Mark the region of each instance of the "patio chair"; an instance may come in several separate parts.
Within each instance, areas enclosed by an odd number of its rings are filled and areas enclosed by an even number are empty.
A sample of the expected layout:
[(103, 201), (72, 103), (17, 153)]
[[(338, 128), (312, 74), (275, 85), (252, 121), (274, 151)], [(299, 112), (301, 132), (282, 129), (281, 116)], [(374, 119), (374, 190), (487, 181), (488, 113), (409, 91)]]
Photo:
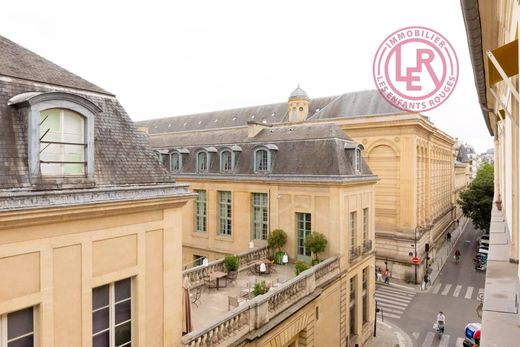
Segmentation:
[(201, 304), (200, 298), (201, 298), (203, 286), (200, 286), (196, 288), (195, 289), (192, 293), (190, 293), (191, 302), (196, 305), (197, 308), (199, 304)]
[(217, 287), (216, 280), (211, 278), (208, 274), (205, 274), (203, 277), (205, 287), (209, 288), (208, 289), (208, 292), (211, 288), (215, 288)]

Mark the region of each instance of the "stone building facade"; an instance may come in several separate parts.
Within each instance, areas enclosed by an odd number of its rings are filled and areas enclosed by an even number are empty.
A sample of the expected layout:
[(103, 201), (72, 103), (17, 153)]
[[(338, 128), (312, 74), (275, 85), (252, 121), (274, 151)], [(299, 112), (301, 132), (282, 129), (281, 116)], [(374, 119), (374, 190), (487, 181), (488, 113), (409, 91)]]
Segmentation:
[[(362, 157), (363, 147), (353, 141), (337, 125), (297, 123), (271, 125), (265, 123), (249, 122), (248, 126), (239, 128), (204, 129), (178, 132), (172, 126), (170, 131), (161, 133), (149, 132), (151, 144), (161, 156), (163, 165), (170, 170), (179, 182), (189, 184), (199, 196), (183, 213), (183, 263), (189, 267), (202, 258), (213, 260), (247, 251), (251, 242), (257, 247), (265, 246), (268, 233), (275, 229), (283, 229), (288, 236), (286, 251), (291, 262), (303, 260), (309, 263), (311, 254), (303, 245), (304, 238), (312, 231), (324, 233), (329, 245), (320, 257), (325, 260), (337, 257), (339, 275), (323, 288), (323, 293), (312, 298), (308, 304), (297, 310), (298, 302), (293, 303), (294, 314), (275, 326), (264, 325), (256, 338), (244, 340), (251, 346), (273, 345), (283, 335), (287, 343), (302, 339), (300, 346), (311, 346), (317, 341), (334, 345), (345, 345), (346, 341), (362, 344), (371, 336), (374, 322), (374, 213), (374, 186), (377, 180)], [(321, 312), (319, 321), (314, 318), (317, 310)], [(202, 331), (208, 327), (194, 327)]]
[(12, 42), (0, 36), (0, 277), (2, 281), (0, 288), (0, 345), (47, 346), (176, 346), (180, 344), (182, 320), (181, 299), (181, 248), (182, 208), (193, 196), (186, 185), (177, 184), (159, 164), (145, 137), (137, 130), (115, 96)]

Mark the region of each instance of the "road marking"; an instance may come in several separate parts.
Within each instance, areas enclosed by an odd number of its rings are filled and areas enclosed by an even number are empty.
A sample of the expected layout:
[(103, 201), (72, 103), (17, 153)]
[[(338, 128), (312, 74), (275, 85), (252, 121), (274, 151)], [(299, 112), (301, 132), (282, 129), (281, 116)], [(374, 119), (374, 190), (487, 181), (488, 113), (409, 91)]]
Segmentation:
[(422, 345), (422, 347), (431, 347), (432, 345), (435, 334), (436, 333), (431, 332), (427, 332), (426, 338), (425, 339)]
[(459, 297), (460, 293), (462, 289), (462, 285), (457, 285), (454, 291), (453, 296), (455, 297)]
[(395, 297), (386, 293), (382, 294), (376, 292), (375, 297), (377, 298), (375, 299), (383, 298), (383, 299), (385, 298), (394, 300), (398, 302), (404, 303), (408, 303), (407, 304), (411, 302), (411, 299), (404, 298), (400, 297)]
[(400, 293), (404, 295), (410, 296), (414, 297), (416, 293), (415, 292), (404, 290), (394, 288), (396, 287), (379, 286), (375, 289), (378, 291), (396, 293)]
[(404, 308), (405, 308), (409, 305), (405, 303), (399, 303), (394, 301), (390, 299), (380, 298), (377, 299), (378, 305), (380, 304), (385, 305), (400, 306)]
[(405, 308), (402, 309), (394, 307), (388, 306), (384, 306), (379, 303), (378, 302), (378, 307), (380, 307), (382, 308), (384, 312), (390, 311), (390, 313), (402, 314), (405, 310)]
[(474, 288), (475, 287), (469, 286), (467, 289), (465, 296), (465, 299), (471, 299)]
[(450, 336), (446, 334), (443, 334), (440, 341), (439, 346), (440, 347), (448, 347)]
[(395, 331), (394, 334), (396, 335), (399, 342), (399, 346), (406, 346), (406, 343), (403, 337), (399, 332)]
[(402, 318), (401, 317), (400, 315), (396, 315), (388, 313), (384, 313), (383, 316), (386, 317), (398, 319)]
[(378, 318), (377, 323), (383, 325), (388, 328), (392, 329), (392, 326)]
[(443, 284), (439, 283), (435, 285), (432, 292), (433, 294), (437, 294), (439, 291), (442, 285)]
[(456, 347), (463, 347), (464, 338), (459, 338), (461, 337), (457, 338), (456, 345)]
[(442, 295), (446, 296), (450, 290), (452, 285), (451, 284), (447, 284), (444, 288), (441, 294)]
[(376, 290), (376, 293), (381, 293), (391, 295), (402, 298), (412, 299), (415, 295), (409, 295), (397, 292), (381, 290)]

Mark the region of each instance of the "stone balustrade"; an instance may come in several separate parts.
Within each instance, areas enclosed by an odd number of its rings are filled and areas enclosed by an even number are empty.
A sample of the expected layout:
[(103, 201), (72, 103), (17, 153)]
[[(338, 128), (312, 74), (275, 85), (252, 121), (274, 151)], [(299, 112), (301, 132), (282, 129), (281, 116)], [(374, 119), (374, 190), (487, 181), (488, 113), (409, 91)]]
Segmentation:
[[(187, 275), (193, 288), (203, 284), (204, 276), (210, 273), (215, 271), (219, 271), (226, 272), (224, 265), (224, 259), (219, 259), (214, 261), (209, 262), (207, 266), (202, 265), (191, 268), (183, 271), (183, 278)], [(266, 246), (266, 247), (259, 248), (249, 251), (238, 254), (240, 264), (239, 271), (240, 271), (248, 267), (253, 262), (260, 259), (265, 259), (270, 256), (271, 252), (270, 248)]]
[(228, 346), (242, 339), (248, 334), (262, 327), (275, 317), (302, 299), (330, 281), (340, 276), (339, 257), (332, 257), (301, 273), (296, 277), (276, 288), (272, 289), (267, 293), (259, 296), (222, 315), (218, 320), (186, 335), (182, 339), (183, 347), (207, 347)]

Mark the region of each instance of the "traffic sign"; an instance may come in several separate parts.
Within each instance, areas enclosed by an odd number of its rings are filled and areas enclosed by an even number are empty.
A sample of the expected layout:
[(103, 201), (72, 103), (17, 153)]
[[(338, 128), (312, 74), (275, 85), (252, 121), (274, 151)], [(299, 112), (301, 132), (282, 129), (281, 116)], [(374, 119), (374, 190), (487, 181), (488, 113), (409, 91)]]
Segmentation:
[(412, 261), (414, 264), (418, 264), (420, 261), (418, 257), (416, 256), (415, 255), (412, 259)]

